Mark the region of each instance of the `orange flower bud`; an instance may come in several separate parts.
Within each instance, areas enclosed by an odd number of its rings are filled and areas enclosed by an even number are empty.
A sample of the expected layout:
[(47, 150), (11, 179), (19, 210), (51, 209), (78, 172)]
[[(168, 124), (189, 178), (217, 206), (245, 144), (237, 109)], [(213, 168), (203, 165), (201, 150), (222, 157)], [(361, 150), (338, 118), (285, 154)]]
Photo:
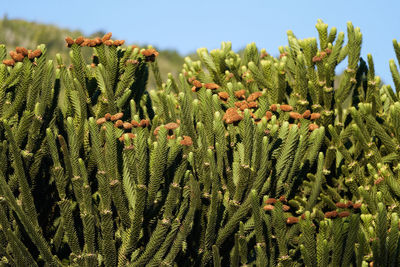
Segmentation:
[(123, 113), (121, 112), (119, 113), (117, 113), (111, 116), (111, 121), (114, 121), (119, 120), (123, 117)]
[(275, 204), (277, 200), (274, 198), (270, 198), (266, 200), (265, 203), (266, 204)]
[(126, 129), (131, 129), (132, 128), (132, 124), (128, 122), (124, 122), (123, 124), (123, 128)]
[(102, 42), (104, 42), (111, 39), (112, 33), (110, 32), (106, 34), (102, 37), (101, 41), (102, 39)]
[(274, 209), (274, 206), (272, 205), (266, 205), (262, 208), (266, 211), (270, 211)]
[(290, 118), (294, 119), (298, 119), (302, 118), (302, 115), (296, 112), (291, 112), (289, 113), (290, 117)]
[(310, 110), (306, 110), (302, 115), (302, 116), (304, 119), (308, 119), (310, 117), (311, 113), (311, 111)]
[(285, 112), (292, 111), (293, 109), (293, 107), (289, 105), (283, 104), (284, 105), (280, 105), (280, 109)]
[(104, 117), (106, 120), (110, 120), (112, 116), (111, 115), (110, 113), (106, 113)]
[(299, 218), (297, 217), (288, 217), (286, 223), (290, 225), (293, 224), (295, 224), (299, 222)]
[(277, 109), (277, 105), (276, 104), (272, 104), (270, 107), (271, 112), (272, 111), (276, 111)]
[(229, 96), (230, 95), (226, 92), (219, 92), (218, 95), (220, 99), (225, 101), (228, 100)]
[(258, 92), (255, 92), (251, 94), (250, 95), (247, 99), (248, 102), (251, 102), (257, 100), (262, 94), (262, 92), (260, 91), (256, 91)]
[(235, 97), (239, 99), (245, 99), (245, 96), (246, 90), (244, 89), (240, 90), (235, 92)]
[(311, 124), (310, 123), (309, 128), (310, 131), (314, 131), (314, 130), (319, 128), (319, 126), (315, 124)]
[(219, 89), (220, 86), (214, 83), (205, 83), (204, 86), (206, 89), (214, 90)]
[(75, 39), (75, 44), (80, 45), (84, 42), (84, 37), (83, 36), (79, 36), (79, 37)]
[(323, 215), (325, 215), (325, 218), (336, 218), (338, 216), (338, 212), (336, 211), (329, 211), (331, 212), (327, 212)]
[(312, 113), (310, 116), (310, 120), (316, 120), (320, 118), (321, 114), (319, 113)]
[(96, 122), (97, 125), (100, 125), (106, 122), (106, 118), (102, 117), (104, 118), (99, 118)]
[(123, 121), (121, 120), (117, 120), (114, 124), (114, 126), (118, 128), (123, 126)]
[(183, 136), (183, 138), (180, 142), (181, 145), (186, 146), (190, 146), (194, 143), (193, 142), (190, 136)]

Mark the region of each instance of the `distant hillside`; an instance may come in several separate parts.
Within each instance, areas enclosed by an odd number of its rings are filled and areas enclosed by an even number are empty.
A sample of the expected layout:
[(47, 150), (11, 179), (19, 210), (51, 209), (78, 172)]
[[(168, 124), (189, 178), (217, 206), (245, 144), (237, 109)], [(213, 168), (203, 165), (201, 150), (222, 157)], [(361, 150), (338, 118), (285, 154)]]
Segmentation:
[[(55, 53), (60, 53), (66, 62), (70, 61), (68, 55), (69, 50), (65, 45), (65, 37), (68, 36), (75, 38), (84, 34), (79, 31), (74, 31), (67, 29), (63, 29), (53, 25), (43, 24), (21, 20), (10, 20), (5, 16), (0, 21), (0, 43), (6, 45), (8, 51), (14, 50), (16, 46), (22, 46), (31, 49), (35, 49), (38, 44), (46, 44), (50, 58), (55, 58)], [(184, 61), (182, 56), (174, 50), (159, 50), (156, 48), (160, 53), (158, 57), (158, 62), (163, 80), (165, 81), (168, 73), (172, 73), (175, 77), (181, 69)], [(83, 52), (85, 58), (89, 59), (91, 55), (91, 49), (84, 47)], [(84, 36), (92, 38), (98, 36), (103, 36), (105, 32), (95, 32), (88, 36)], [(155, 88), (155, 83), (153, 78), (151, 75), (148, 88), (151, 89)], [(124, 39), (124, 36), (113, 36), (117, 39)], [(143, 46), (143, 44), (137, 44), (135, 45)], [(126, 44), (130, 46), (134, 44)]]

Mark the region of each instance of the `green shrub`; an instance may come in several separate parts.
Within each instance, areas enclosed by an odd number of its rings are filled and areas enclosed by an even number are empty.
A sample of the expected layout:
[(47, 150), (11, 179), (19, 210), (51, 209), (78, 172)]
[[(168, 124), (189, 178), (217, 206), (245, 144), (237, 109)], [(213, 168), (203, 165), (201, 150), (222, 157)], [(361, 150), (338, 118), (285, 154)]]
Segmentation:
[[(182, 73), (163, 82), (157, 64), (158, 52), (153, 49), (122, 48), (123, 41), (111, 40), (109, 35), (96, 39), (66, 38), (72, 63), (68, 68), (57, 55), (57, 67), (47, 58), (45, 45), (30, 52), (20, 47), (7, 59), (4, 45), (0, 49), (0, 119), (0, 255), (3, 266), (58, 265), (89, 266), (185, 266), (189, 265), (240, 266), (369, 266), (397, 266), (400, 262), (399, 229), (400, 167), (400, 113), (398, 71), (393, 60), (390, 64), (397, 92), (380, 83), (379, 77), (375, 76), (372, 56), (365, 62), (360, 56), (362, 37), (359, 29), (348, 23), (347, 41), (344, 45), (344, 34), (318, 20), (316, 27), (320, 38), (297, 39), (292, 32), (288, 32), (289, 45), (280, 49), (281, 55), (277, 59), (250, 43), (241, 56), (232, 51), (230, 43), (223, 43), (220, 49), (209, 52), (204, 48), (198, 50), (198, 62), (186, 57)], [(347, 68), (339, 84), (335, 84), (335, 67), (347, 58)], [(145, 91), (149, 70), (153, 72), (158, 90)], [(87, 63), (82, 55), (82, 46), (93, 47), (92, 63)], [(395, 54), (400, 55), (399, 44), (394, 40)], [(66, 93), (61, 99), (60, 88)]]

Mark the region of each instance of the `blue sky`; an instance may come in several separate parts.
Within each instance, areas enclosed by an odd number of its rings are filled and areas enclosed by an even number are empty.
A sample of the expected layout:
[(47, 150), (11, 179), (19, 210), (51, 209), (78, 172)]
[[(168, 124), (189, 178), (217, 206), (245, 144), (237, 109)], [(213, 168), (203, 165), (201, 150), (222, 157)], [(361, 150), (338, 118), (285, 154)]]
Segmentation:
[[(175, 49), (183, 55), (196, 51), (197, 48), (206, 47), (210, 50), (219, 47), (222, 41), (231, 41), (235, 50), (241, 49), (248, 43), (255, 42), (258, 48), (264, 48), (271, 54), (278, 54), (278, 46), (287, 45), (286, 30), (292, 30), (298, 38), (317, 37), (315, 26), (317, 19), (321, 19), (331, 27), (335, 26), (340, 31), (346, 32), (346, 21), (352, 21), (355, 27), (360, 27), (363, 37), (362, 57), (366, 59), (367, 53), (372, 53), (376, 71), (386, 83), (392, 84), (388, 61), (396, 56), (391, 43), (393, 39), (400, 40), (400, 1), (391, 0), (387, 1), (357, 0), (316, 1), (312, 0), (297, 1), (293, 0), (279, 1), (257, 0), (235, 1), (216, 0), (188, 1), (127, 1), (121, 0), (105, 1), (101, 0), (93, 1), (77, 0), (60, 1), (40, 0), (24, 3), (13, 0), (2, 0), (0, 7), (0, 14), (7, 14), (10, 19), (18, 18), (43, 23), (49, 23), (74, 30), (80, 30), (87, 34), (100, 30), (113, 33), (114, 38), (125, 39), (128, 43), (151, 44), (161, 49)], [(340, 65), (339, 71), (345, 67)]]

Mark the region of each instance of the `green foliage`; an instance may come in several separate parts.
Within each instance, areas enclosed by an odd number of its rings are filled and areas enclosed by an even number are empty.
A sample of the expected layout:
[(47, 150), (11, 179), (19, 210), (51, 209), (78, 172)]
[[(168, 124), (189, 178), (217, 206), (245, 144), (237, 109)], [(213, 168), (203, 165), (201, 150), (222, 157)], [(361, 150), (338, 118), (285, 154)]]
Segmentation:
[[(157, 50), (126, 47), (106, 35), (89, 48), (90, 39), (68, 39), (71, 66), (67, 67), (59, 54), (56, 68), (45, 45), (38, 46), (39, 55), (30, 58), (26, 55), (12, 65), (7, 59), (6, 46), (0, 47), (0, 95), (0, 261), (3, 266), (62, 266), (185, 266), (190, 265), (213, 266), (368, 266), (398, 266), (400, 262), (399, 230), (400, 168), (400, 113), (399, 94), (381, 83), (375, 72), (372, 56), (366, 62), (360, 58), (362, 34), (348, 22), (346, 45), (343, 34), (319, 20), (317, 24), (318, 38), (297, 39), (293, 32), (288, 31), (288, 46), (278, 48), (282, 54), (277, 59), (250, 43), (241, 55), (231, 51), (231, 43), (223, 43), (221, 49), (210, 51), (204, 48), (198, 50), (198, 60), (187, 58), (177, 79), (170, 74), (164, 83)], [(347, 57), (348, 67), (340, 81), (335, 79), (335, 67)], [(156, 90), (149, 93), (146, 89), (149, 73), (155, 76)], [(397, 64), (391, 60), (390, 65), (397, 90)], [(95, 55), (89, 62), (83, 49), (88, 49)], [(393, 42), (396, 55), (400, 55), (398, 42)]]

